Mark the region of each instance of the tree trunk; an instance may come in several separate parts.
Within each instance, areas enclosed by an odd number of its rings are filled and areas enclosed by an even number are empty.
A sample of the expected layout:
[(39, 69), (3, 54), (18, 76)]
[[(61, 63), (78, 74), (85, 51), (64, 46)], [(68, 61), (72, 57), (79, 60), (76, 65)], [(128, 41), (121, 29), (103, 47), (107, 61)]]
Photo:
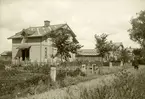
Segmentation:
[(101, 74), (101, 67), (103, 67), (103, 57), (101, 57), (101, 64), (98, 69), (99, 69), (99, 72), (97, 73)]

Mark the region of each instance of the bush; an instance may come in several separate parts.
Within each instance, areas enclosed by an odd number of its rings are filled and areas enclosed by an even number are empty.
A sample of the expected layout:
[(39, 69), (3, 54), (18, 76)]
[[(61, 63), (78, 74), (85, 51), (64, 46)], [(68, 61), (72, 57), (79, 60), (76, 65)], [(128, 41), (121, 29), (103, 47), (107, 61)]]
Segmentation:
[(42, 66), (40, 65), (41, 66), (37, 65), (31, 65), (33, 64), (26, 66), (25, 65), (24, 70), (25, 70), (29, 71), (33, 73), (40, 73), (47, 74), (47, 76), (50, 72), (50, 66), (47, 64), (46, 64)]
[[(11, 79), (13, 80), (6, 80), (0, 81), (0, 96), (9, 94), (14, 95), (18, 93), (18, 92), (22, 94), (20, 95), (24, 95), (24, 91), (27, 89), (27, 93), (26, 91), (25, 94), (28, 94), (30, 90), (34, 92), (36, 90), (31, 90), (32, 87), (34, 87), (34, 88), (40, 85), (47, 85), (48, 87), (48, 82), (51, 82), (51, 80), (49, 76), (43, 75), (34, 75), (28, 79), (24, 80), (18, 80), (20, 79), (16, 80)], [(40, 84), (40, 80), (42, 83), (43, 84)]]
[(60, 81), (64, 80), (65, 76), (66, 78), (66, 72), (68, 71), (64, 70), (58, 70), (57, 72), (56, 79), (57, 81), (62, 80)]
[(0, 75), (1, 79), (3, 79), (14, 76), (21, 73), (22, 72), (15, 69), (11, 69), (13, 70), (5, 71), (5, 70), (1, 72), (0, 71)]
[(139, 62), (140, 65), (145, 65), (145, 59), (140, 59)]
[(5, 70), (5, 65), (1, 63), (0, 64), (0, 70)]
[(75, 60), (77, 61), (68, 62), (64, 62), (59, 65), (63, 66), (81, 66), (82, 62), (82, 61)]
[(74, 70), (63, 70), (61, 69), (57, 71), (56, 81), (57, 80), (64, 80), (66, 78), (64, 77), (70, 76), (71, 77), (75, 77), (79, 75), (82, 76), (86, 76), (86, 74), (81, 71), (80, 68), (78, 68)]
[(5, 70), (5, 65), (7, 65), (11, 64), (11, 61), (5, 60), (1, 60), (0, 58), (0, 70)]
[(11, 64), (11, 60), (1, 60), (0, 58), (0, 63), (6, 65)]
[(109, 66), (109, 62), (103, 62), (103, 66)]
[(113, 61), (112, 64), (114, 66), (120, 66), (120, 61)]

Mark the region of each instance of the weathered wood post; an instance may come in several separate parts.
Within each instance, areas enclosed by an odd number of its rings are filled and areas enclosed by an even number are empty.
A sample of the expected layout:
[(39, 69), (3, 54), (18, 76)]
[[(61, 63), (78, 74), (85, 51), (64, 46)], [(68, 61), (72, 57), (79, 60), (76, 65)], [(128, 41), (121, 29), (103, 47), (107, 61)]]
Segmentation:
[(56, 80), (56, 67), (55, 66), (51, 66), (50, 76), (53, 81), (55, 82)]
[(93, 75), (94, 71), (93, 68), (94, 70), (94, 65), (92, 64), (91, 68), (92, 66), (91, 70), (92, 68), (91, 72)]
[(120, 64), (120, 66), (123, 66), (123, 61), (121, 61)]
[(82, 64), (81, 71), (84, 73), (86, 73), (86, 64)]
[(113, 66), (112, 67), (112, 62), (109, 62), (109, 67), (112, 68)]
[(92, 64), (92, 74), (96, 73), (95, 72), (95, 70), (96, 64)]

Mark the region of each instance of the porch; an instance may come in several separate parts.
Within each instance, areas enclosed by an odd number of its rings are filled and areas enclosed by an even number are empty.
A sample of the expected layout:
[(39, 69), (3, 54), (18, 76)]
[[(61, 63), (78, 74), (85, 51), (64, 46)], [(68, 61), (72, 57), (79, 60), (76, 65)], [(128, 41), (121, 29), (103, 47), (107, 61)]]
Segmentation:
[(30, 63), (30, 50), (31, 46), (27, 44), (21, 44), (23, 45), (19, 45), (16, 49), (18, 49), (17, 53), (16, 54), (16, 55), (12, 61), (13, 64), (17, 65), (26, 64)]

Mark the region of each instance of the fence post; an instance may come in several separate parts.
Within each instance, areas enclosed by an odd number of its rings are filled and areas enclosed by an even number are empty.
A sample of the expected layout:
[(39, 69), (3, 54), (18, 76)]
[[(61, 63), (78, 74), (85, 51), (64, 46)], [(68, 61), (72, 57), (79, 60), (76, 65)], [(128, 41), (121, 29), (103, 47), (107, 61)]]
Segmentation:
[(96, 64), (92, 64), (92, 73), (93, 75), (96, 71), (95, 72)]
[(81, 71), (85, 73), (86, 73), (86, 64), (82, 64)]
[(123, 66), (123, 61), (121, 61), (120, 66)]
[(50, 76), (53, 81), (55, 82), (56, 80), (56, 67), (55, 66), (51, 66)]
[(112, 62), (109, 62), (109, 67), (112, 67)]

